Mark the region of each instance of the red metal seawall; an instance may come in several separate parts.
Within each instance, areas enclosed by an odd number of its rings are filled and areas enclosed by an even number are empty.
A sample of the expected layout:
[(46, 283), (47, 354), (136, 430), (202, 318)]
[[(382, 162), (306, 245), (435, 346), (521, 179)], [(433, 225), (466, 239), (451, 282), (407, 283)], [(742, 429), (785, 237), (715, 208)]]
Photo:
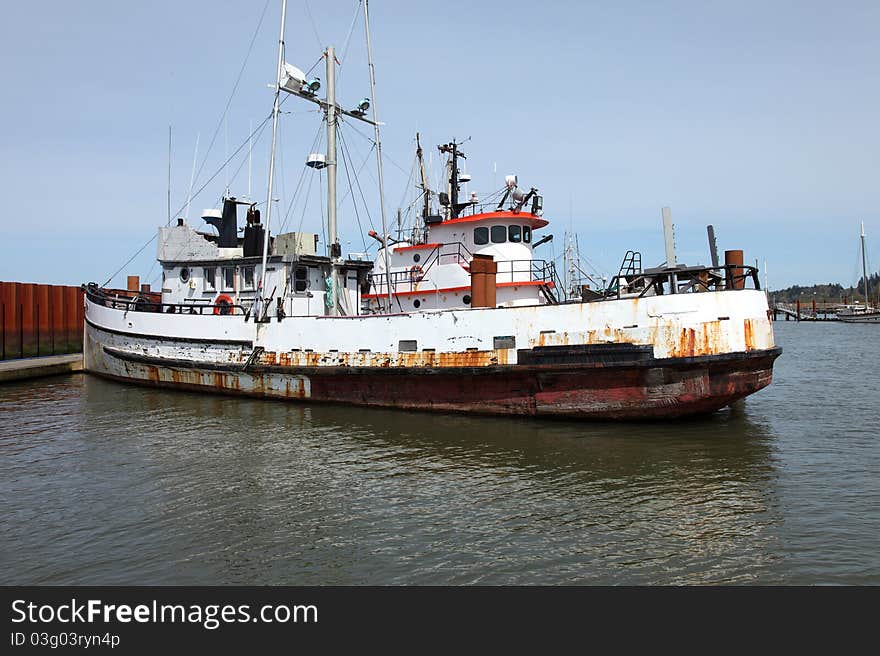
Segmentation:
[(82, 352), (83, 316), (83, 292), (81, 287), (0, 281), (0, 359), (10, 359)]

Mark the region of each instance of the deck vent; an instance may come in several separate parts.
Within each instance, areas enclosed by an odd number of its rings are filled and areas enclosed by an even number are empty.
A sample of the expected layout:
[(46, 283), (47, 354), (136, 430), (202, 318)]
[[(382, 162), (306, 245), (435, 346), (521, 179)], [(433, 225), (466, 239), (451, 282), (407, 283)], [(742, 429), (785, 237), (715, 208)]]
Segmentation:
[(400, 340), (399, 342), (398, 351), (403, 352), (418, 352), (417, 340)]
[(495, 336), (493, 340), (493, 348), (497, 350), (498, 349), (507, 349), (516, 348), (515, 340), (515, 336)]

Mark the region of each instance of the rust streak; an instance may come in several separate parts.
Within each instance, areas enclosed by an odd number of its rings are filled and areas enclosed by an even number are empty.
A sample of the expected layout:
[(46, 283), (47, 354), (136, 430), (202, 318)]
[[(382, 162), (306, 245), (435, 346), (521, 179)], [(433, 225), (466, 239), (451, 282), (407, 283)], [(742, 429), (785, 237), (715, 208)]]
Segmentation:
[(744, 319), (744, 329), (745, 347), (747, 351), (755, 350), (755, 342), (754, 329), (751, 319)]

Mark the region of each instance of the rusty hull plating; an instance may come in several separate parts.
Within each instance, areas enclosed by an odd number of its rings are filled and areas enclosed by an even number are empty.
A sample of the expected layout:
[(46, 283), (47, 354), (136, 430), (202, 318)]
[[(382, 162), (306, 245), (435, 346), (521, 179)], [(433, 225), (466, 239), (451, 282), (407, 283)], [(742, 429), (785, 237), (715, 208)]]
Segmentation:
[[(163, 315), (129, 312), (87, 304), (85, 337), (87, 370), (111, 378), (150, 385), (309, 402), (321, 402), (451, 412), (588, 419), (636, 419), (677, 417), (715, 411), (770, 384), (773, 362), (782, 351), (773, 342), (771, 323), (760, 301), (743, 315), (710, 293), (694, 295), (709, 300), (709, 308), (683, 305), (663, 315), (649, 299), (625, 299), (594, 304), (588, 309), (574, 305), (542, 309), (557, 313), (556, 325), (570, 330), (538, 330), (533, 308), (494, 308), (459, 312), (459, 334), (476, 333), (453, 350), (323, 349), (319, 340), (336, 325), (365, 321), (360, 341), (374, 347), (415, 333), (422, 336), (451, 313), (346, 318), (294, 317), (260, 327), (262, 331), (234, 334), (242, 319), (233, 317), (193, 317), (204, 326), (225, 326), (203, 340), (144, 334), (133, 321), (146, 316), (162, 320)], [(304, 347), (310, 341), (316, 348), (272, 349), (281, 339), (266, 333), (295, 325), (297, 320), (313, 322), (289, 341)], [(510, 333), (502, 348), (480, 348), (487, 340), (477, 335), (477, 325), (485, 327), (484, 333)], [(492, 313), (493, 322), (478, 321), (470, 331), (466, 321), (482, 312)], [(586, 311), (605, 314), (585, 323), (600, 327), (583, 330)], [(750, 291), (730, 291), (721, 294), (749, 295)], [(416, 319), (424, 326), (407, 325)]]

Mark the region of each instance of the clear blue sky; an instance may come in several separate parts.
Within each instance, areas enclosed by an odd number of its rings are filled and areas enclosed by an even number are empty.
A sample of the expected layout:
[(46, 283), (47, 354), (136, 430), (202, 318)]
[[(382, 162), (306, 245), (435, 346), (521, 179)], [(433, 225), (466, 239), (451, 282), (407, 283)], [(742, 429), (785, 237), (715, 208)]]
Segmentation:
[[(747, 261), (767, 260), (771, 287), (817, 282), (854, 283), (857, 277), (858, 222), (865, 220), (873, 269), (880, 260), (880, 2), (731, 2), (373, 2), (371, 6), (374, 55), (386, 161), (388, 205), (392, 213), (405, 197), (417, 129), (428, 151), (452, 137), (465, 138), (473, 190), (486, 194), (509, 172), (542, 190), (556, 244), (542, 247), (560, 252), (565, 229), (578, 231), (582, 252), (600, 267), (615, 271), (626, 248), (642, 250), (647, 265), (663, 261), (660, 207), (672, 206), (681, 261), (707, 262), (705, 224), (714, 223), (721, 248), (744, 248)], [(224, 109), (263, 9), (263, 0), (7, 3), (0, 32), (3, 84), (0, 178), (5, 183), (6, 215), (0, 226), (0, 279), (74, 284), (103, 280), (143, 245), (166, 220), (167, 129), (174, 126), (173, 209), (185, 203), (196, 136), (200, 133), (200, 162)], [(339, 101), (350, 106), (369, 93), (362, 22), (358, 20), (345, 57), (341, 56), (358, 2), (289, 0), (286, 60), (308, 70), (326, 45), (335, 44), (342, 60)], [(280, 1), (271, 0), (227, 118), (230, 153), (270, 111)], [(310, 105), (291, 98), (282, 121), (280, 178), (276, 193), (286, 209), (319, 125)], [(287, 229), (321, 230), (317, 190), (313, 189), (308, 206), (298, 205)], [(265, 199), (268, 132), (253, 150), (253, 195)], [(227, 177), (222, 173), (193, 203), (189, 222), (200, 226), (199, 211), (216, 203)], [(349, 200), (339, 210), (348, 250), (363, 250), (356, 219)], [(196, 186), (200, 186), (224, 159), (227, 131), (221, 128)], [(123, 271), (154, 280), (154, 243)], [(360, 178), (376, 225), (373, 163), (367, 164)], [(349, 129), (347, 139), (358, 166), (368, 152), (369, 142)], [(247, 163), (230, 185), (238, 196), (247, 192)], [(340, 170), (340, 194), (349, 188)]]

